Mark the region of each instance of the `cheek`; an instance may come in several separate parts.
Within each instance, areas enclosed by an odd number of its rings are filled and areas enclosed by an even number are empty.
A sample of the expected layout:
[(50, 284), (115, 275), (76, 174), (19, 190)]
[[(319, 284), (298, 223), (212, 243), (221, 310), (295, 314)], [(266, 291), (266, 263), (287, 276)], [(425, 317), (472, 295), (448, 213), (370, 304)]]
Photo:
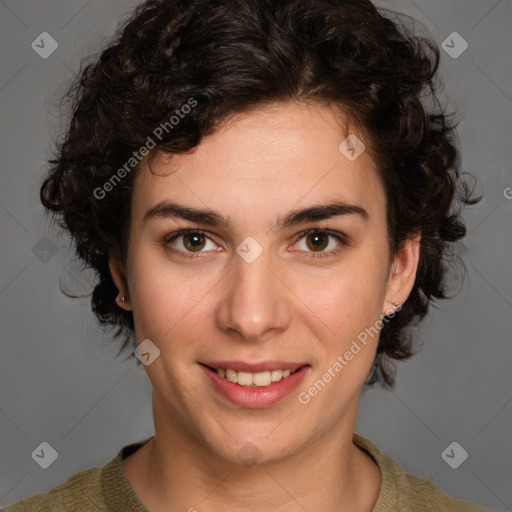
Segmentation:
[[(160, 249), (152, 250), (144, 249), (141, 244), (131, 252), (131, 287), (130, 292), (135, 325), (138, 337), (142, 337), (158, 340), (172, 327), (183, 314), (181, 310), (184, 304), (180, 297), (183, 293), (178, 279), (171, 275), (169, 266), (165, 267), (162, 263), (163, 259), (156, 254)], [(173, 307), (169, 307), (172, 303)]]
[(213, 272), (181, 271), (176, 264), (171, 264), (163, 249), (141, 250), (137, 254), (134, 250), (132, 261), (131, 297), (136, 333), (139, 340), (149, 338), (160, 346), (167, 344), (166, 352), (180, 345), (190, 345), (189, 340), (200, 331), (209, 315), (207, 311), (209, 294), (217, 281)]
[[(385, 271), (374, 258), (370, 258), (365, 261), (363, 257), (358, 262), (346, 267), (331, 277), (322, 281), (324, 293), (316, 292), (308, 306), (315, 314), (310, 314), (311, 322), (316, 324), (316, 335), (322, 346), (319, 350), (319, 364), (314, 375), (302, 390), (306, 393), (301, 397), (311, 401), (312, 411), (319, 415), (323, 415), (326, 423), (340, 420), (353, 397), (358, 394), (369, 372), (374, 359), (380, 331), (376, 327), (380, 318), (383, 298), (385, 294)], [(322, 327), (318, 328), (318, 321), (313, 319), (316, 314), (322, 319)]]
[(309, 313), (313, 317), (321, 319), (327, 334), (327, 339), (333, 340), (334, 345), (344, 344), (349, 340), (355, 337), (364, 329), (375, 323), (381, 313), (386, 287), (386, 268), (383, 258), (379, 257), (375, 248), (370, 248), (366, 250), (353, 250), (339, 265), (321, 274), (296, 276), (297, 281), (294, 288), (307, 306)]

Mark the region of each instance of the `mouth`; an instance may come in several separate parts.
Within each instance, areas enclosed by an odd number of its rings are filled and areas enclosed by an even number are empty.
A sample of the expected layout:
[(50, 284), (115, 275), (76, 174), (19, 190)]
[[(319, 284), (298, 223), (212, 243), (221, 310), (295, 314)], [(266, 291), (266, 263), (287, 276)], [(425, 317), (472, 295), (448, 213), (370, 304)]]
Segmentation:
[(215, 373), (229, 382), (247, 387), (265, 387), (282, 380), (293, 374), (301, 368), (309, 365), (303, 365), (299, 366), (290, 364), (289, 367), (283, 364), (283, 368), (279, 368), (271, 370), (266, 370), (255, 372), (236, 370), (225, 364), (226, 368), (216, 367), (201, 363), (209, 370)]
[(217, 362), (199, 363), (213, 390), (230, 403), (245, 408), (264, 408), (276, 404), (292, 393), (299, 385), (311, 369), (311, 365), (294, 363), (276, 362), (252, 364), (231, 361), (229, 362)]

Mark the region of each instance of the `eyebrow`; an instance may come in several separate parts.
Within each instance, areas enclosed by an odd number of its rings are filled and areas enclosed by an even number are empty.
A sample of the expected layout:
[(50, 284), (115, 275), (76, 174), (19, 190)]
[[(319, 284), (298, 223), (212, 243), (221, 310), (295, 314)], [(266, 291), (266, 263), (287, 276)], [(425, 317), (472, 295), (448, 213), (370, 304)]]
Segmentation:
[[(366, 222), (370, 219), (368, 212), (361, 206), (349, 204), (341, 201), (337, 201), (326, 204), (313, 205), (302, 209), (293, 210), (277, 220), (270, 230), (277, 230), (286, 228), (310, 221), (315, 221), (324, 220), (340, 216), (355, 216)], [(209, 209), (197, 209), (166, 201), (162, 201), (148, 210), (144, 215), (143, 220), (144, 224), (155, 218), (161, 218), (182, 219), (197, 223), (204, 224), (213, 227), (222, 227), (233, 232), (233, 227), (229, 219)]]

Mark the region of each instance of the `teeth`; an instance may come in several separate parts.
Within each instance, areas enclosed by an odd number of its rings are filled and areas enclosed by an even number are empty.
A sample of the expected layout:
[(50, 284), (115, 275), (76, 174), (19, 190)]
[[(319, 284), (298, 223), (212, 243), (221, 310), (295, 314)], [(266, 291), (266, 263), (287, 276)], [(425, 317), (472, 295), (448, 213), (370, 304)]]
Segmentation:
[(226, 376), (225, 378), (229, 381), (233, 383), (237, 383), (238, 381), (238, 374), (236, 371), (228, 369), (227, 371), (226, 369)]
[[(237, 377), (237, 383), (244, 386), (249, 386), (253, 384), (253, 377), (254, 376), (250, 373), (239, 371)], [(257, 376), (255, 375), (254, 375), (255, 378)]]
[(265, 371), (257, 373), (252, 373), (240, 371), (240, 372), (230, 369), (216, 369), (218, 375), (225, 378), (230, 382), (244, 386), (251, 387), (261, 387), (270, 385), (273, 382), (277, 382), (283, 378), (285, 378), (296, 371), (288, 369), (282, 370)]
[(271, 380), (274, 382), (280, 381), (283, 376), (283, 371), (281, 370), (273, 370), (271, 373)]

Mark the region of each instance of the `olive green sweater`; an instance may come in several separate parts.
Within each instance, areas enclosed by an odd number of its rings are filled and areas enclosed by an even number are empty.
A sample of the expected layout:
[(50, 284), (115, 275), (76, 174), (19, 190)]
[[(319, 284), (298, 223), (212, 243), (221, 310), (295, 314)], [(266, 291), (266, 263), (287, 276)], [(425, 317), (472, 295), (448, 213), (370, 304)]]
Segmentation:
[[(129, 483), (122, 468), (121, 460), (135, 451), (153, 437), (122, 447), (116, 457), (102, 467), (88, 469), (74, 475), (65, 482), (46, 493), (42, 493), (21, 501), (2, 510), (9, 512), (148, 512)], [(489, 512), (490, 509), (483, 508), (466, 501), (455, 499), (444, 492), (429, 481), (412, 474), (405, 473), (390, 457), (382, 453), (366, 438), (354, 433), (354, 443), (372, 456), (380, 468), (382, 478), (380, 491), (373, 512)]]

